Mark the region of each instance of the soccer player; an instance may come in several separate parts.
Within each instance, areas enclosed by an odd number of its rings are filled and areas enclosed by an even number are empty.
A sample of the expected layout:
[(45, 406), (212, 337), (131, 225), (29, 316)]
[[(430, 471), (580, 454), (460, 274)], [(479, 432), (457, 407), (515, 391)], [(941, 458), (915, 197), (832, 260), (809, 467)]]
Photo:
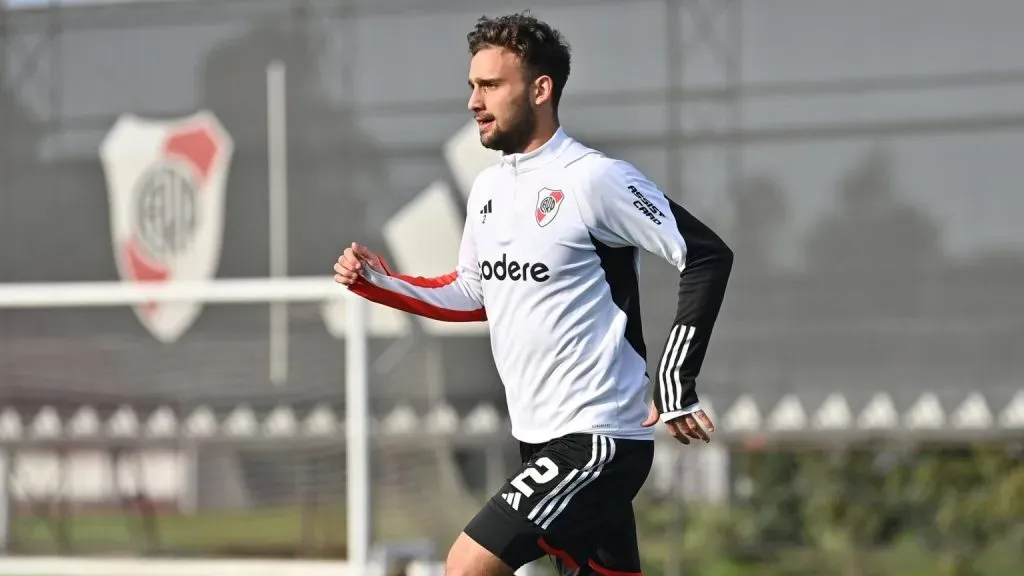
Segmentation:
[[(380, 256), (354, 242), (335, 263), (335, 280), (365, 299), (444, 322), (488, 321), (494, 360), (505, 388), (513, 435), (520, 443), (522, 466), (468, 524), (448, 553), (445, 572), (450, 576), (504, 576), (545, 555), (551, 556), (564, 574), (636, 575), (641, 572), (632, 501), (647, 478), (653, 459), (653, 426), (662, 420), (679, 442), (708, 441), (714, 425), (700, 407), (695, 385), (731, 272), (732, 252), (717, 235), (672, 201), (635, 167), (579, 143), (560, 128), (558, 107), (570, 70), (570, 51), (560, 33), (527, 13), (480, 19), (467, 38), (471, 55), (468, 106), (477, 122), (482, 145), (502, 152), (500, 163), (483, 171), (472, 185), (456, 271), (437, 278), (403, 276), (391, 271)], [(646, 407), (647, 361), (641, 326), (637, 264), (641, 249), (665, 259), (680, 271), (678, 307), (659, 366), (651, 407)]]

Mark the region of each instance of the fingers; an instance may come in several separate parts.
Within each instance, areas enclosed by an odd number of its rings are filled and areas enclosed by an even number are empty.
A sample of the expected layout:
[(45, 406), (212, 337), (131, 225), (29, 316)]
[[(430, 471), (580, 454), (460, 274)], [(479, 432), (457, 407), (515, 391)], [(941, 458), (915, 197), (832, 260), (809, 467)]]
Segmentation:
[(713, 423), (711, 420), (703, 410), (698, 410), (695, 414), (700, 423), (706, 428), (708, 432), (714, 432), (715, 428)]
[(697, 431), (699, 427), (691, 416), (686, 416), (673, 422), (674, 426), (678, 432), (676, 439), (681, 441), (685, 440), (684, 444), (689, 444), (691, 438), (695, 440), (700, 440), (704, 439), (702, 436), (703, 430)]
[(697, 440), (701, 440), (705, 443), (710, 443), (710, 437), (708, 432), (714, 430), (713, 424), (703, 411), (698, 411), (697, 413), (684, 416), (668, 423), (669, 432), (671, 436), (685, 445), (689, 445), (692, 439)]
[(335, 282), (348, 286), (352, 285), (358, 278), (363, 265), (356, 253), (354, 248), (350, 247), (345, 250), (334, 265), (335, 278)]
[(360, 263), (361, 266), (366, 266), (375, 271), (381, 273), (386, 273), (381, 264), (379, 257), (375, 253), (365, 246), (357, 243), (352, 243), (350, 249), (355, 257)]
[(649, 427), (654, 425), (658, 423), (660, 415), (654, 402), (651, 402), (647, 419), (640, 425), (643, 427)]
[(366, 261), (374, 259), (375, 255), (366, 247), (360, 244), (353, 242), (348, 250), (351, 250), (358, 259)]
[(681, 421), (670, 421), (668, 425), (669, 434), (678, 441), (685, 445), (690, 445), (690, 440), (683, 429)]
[(702, 427), (700, 423), (692, 416), (688, 416), (684, 419), (684, 423), (687, 427), (687, 435), (696, 439), (702, 440), (706, 443), (710, 443), (710, 438), (707, 432)]
[(338, 283), (349, 286), (355, 283), (364, 269), (368, 268), (381, 273), (386, 273), (377, 255), (363, 245), (353, 242), (338, 259), (334, 266), (335, 275), (334, 279)]
[(345, 268), (340, 264), (335, 264), (334, 269), (335, 273), (334, 278), (335, 282), (346, 286), (350, 286), (354, 284), (358, 278), (358, 273)]

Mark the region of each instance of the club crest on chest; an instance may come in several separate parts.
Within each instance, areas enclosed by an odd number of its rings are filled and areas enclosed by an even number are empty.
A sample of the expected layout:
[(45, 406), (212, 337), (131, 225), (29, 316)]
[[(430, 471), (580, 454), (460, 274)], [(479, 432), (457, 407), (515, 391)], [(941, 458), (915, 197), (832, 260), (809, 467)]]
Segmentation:
[(535, 218), (538, 225), (543, 227), (550, 223), (557, 214), (565, 195), (563, 191), (546, 188), (542, 188), (538, 193), (538, 199), (535, 211)]

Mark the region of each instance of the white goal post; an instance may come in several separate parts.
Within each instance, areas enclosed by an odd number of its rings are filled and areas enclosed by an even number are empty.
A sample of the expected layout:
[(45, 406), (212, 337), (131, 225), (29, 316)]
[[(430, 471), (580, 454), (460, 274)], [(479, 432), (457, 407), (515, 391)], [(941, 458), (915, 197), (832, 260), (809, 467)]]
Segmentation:
[[(31, 309), (118, 307), (155, 302), (180, 302), (238, 304), (285, 302), (322, 303), (346, 297), (345, 362), (345, 433), (347, 468), (347, 544), (349, 569), (369, 567), (371, 547), (371, 507), (369, 451), (368, 352), (368, 302), (353, 296), (329, 277), (292, 277), (285, 278), (219, 279), (199, 282), (181, 281), (160, 284), (152, 283), (108, 282), (0, 284), (0, 309)], [(278, 574), (321, 574), (316, 571), (304, 571), (293, 569), (274, 572)], [(242, 574), (271, 573), (264, 571), (252, 572), (230, 571), (223, 573)], [(96, 573), (113, 574), (98, 567), (101, 572), (73, 572), (77, 574)], [(8, 572), (0, 567), (0, 574), (18, 574), (27, 572)]]

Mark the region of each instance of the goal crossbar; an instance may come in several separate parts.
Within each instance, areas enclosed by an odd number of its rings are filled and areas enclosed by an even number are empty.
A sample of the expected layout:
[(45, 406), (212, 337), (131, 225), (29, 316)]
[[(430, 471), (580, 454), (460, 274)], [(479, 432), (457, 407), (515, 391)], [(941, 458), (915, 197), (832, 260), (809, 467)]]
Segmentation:
[(0, 308), (115, 307), (153, 302), (191, 302), (233, 304), (244, 304), (282, 302), (320, 302), (353, 296), (329, 277), (309, 277), (219, 279), (204, 281), (138, 282), (0, 283)]
[[(108, 282), (35, 283), (0, 283), (0, 309), (31, 309), (117, 307), (157, 302), (192, 302), (234, 304), (252, 304), (282, 302), (324, 302), (352, 296), (329, 277), (215, 279), (206, 281), (177, 281), (162, 283)], [(367, 343), (368, 331), (368, 303), (359, 297), (349, 297), (346, 310), (345, 355), (345, 415), (347, 474), (347, 510), (349, 565), (356, 567), (368, 566), (371, 546), (369, 444), (368, 359)]]

